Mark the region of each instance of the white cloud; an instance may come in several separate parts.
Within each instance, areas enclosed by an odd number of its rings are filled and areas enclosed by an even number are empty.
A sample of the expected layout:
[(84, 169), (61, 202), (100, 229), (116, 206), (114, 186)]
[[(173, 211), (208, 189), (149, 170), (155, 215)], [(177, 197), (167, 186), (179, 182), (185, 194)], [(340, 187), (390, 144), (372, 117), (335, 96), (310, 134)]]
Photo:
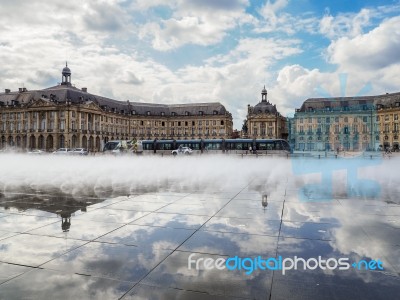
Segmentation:
[(376, 28), (365, 34), (360, 34), (352, 38), (347, 37), (343, 37), (333, 42), (328, 49), (328, 53), (330, 62), (342, 66), (350, 67), (356, 69), (381, 69), (396, 63), (400, 62), (400, 17), (394, 17), (383, 22)]
[(288, 6), (289, 0), (277, 0), (273, 2), (267, 0), (263, 6), (258, 11), (260, 18), (251, 21), (254, 27), (254, 32), (259, 33), (272, 33), (281, 32), (292, 35), (300, 31), (305, 31), (309, 33), (316, 33), (318, 25), (318, 18), (309, 13), (294, 15), (288, 13), (283, 10)]
[(161, 26), (156, 23), (150, 23), (144, 26), (141, 31), (141, 36), (144, 37), (148, 35), (152, 36), (153, 38), (152, 44), (155, 49), (163, 51), (178, 48), (186, 44), (193, 44), (205, 46), (219, 42), (225, 35), (225, 31), (226, 27), (222, 26), (223, 27), (216, 26), (208, 21), (195, 17), (187, 16), (179, 19), (170, 19), (163, 21)]
[(321, 19), (320, 24), (320, 32), (326, 36), (331, 39), (335, 39), (339, 37), (345, 37), (343, 36), (354, 37), (363, 33), (363, 29), (370, 24), (370, 20), (374, 12), (368, 9), (362, 9), (359, 13), (355, 14), (349, 13), (344, 14), (340, 14), (334, 18), (331, 14), (327, 14)]
[(226, 35), (228, 31), (245, 22), (251, 18), (245, 13), (245, 8), (248, 4), (247, 0), (221, 1), (176, 0), (168, 5), (173, 11), (172, 17), (159, 21), (150, 22), (144, 25), (140, 31), (140, 38), (150, 37), (154, 48), (161, 51), (175, 49), (187, 44), (192, 44), (205, 46), (215, 44), (221, 41)]
[[(352, 24), (345, 28), (345, 36), (332, 41), (325, 54), (328, 62), (337, 65), (334, 70), (324, 72), (318, 69), (310, 69), (299, 64), (285, 66), (279, 72), (268, 95), (275, 95), (280, 101), (282, 113), (290, 115), (294, 112), (293, 108), (299, 108), (305, 99), (314, 97), (339, 96), (344, 92), (344, 96), (356, 96), (370, 85), (372, 89), (368, 91), (369, 95), (383, 94), (387, 92), (397, 92), (400, 79), (400, 36), (400, 17), (394, 17), (385, 20), (375, 28), (366, 33), (362, 33), (361, 26)], [(342, 82), (339, 78), (340, 74), (344, 74), (347, 78), (347, 82)], [(359, 15), (366, 14), (361, 11)], [(360, 24), (363, 22), (356, 22), (355, 18), (355, 23)]]

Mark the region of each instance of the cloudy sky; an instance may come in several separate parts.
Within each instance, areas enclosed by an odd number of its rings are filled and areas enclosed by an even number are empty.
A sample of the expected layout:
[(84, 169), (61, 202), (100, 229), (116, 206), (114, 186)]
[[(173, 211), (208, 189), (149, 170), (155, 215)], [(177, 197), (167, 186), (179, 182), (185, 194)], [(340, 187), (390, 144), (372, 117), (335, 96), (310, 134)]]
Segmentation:
[(400, 91), (400, 0), (218, 0), (104, 0), (100, 1), (66, 0), (41, 1), (37, 0), (0, 0), (0, 89), (16, 89), (23, 86), (31, 90), (56, 85), (61, 79), (61, 71), (67, 59), (72, 72), (72, 82), (78, 87), (87, 87), (89, 92), (122, 100), (161, 103), (179, 103), (221, 101), (233, 115), (235, 128), (240, 128), (246, 113), (247, 104), (255, 105), (260, 99), (260, 93), (264, 83), (268, 91), (269, 100), (276, 105), (283, 115), (291, 115), (306, 98), (315, 97), (372, 94)]

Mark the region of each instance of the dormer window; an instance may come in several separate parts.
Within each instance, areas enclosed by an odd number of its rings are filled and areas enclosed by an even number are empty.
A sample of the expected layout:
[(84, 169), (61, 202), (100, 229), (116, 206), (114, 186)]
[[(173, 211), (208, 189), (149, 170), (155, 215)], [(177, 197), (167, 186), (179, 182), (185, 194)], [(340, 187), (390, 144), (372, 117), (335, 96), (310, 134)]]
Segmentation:
[(309, 112), (313, 112), (314, 111), (312, 107), (309, 107), (308, 110)]
[(400, 107), (400, 102), (396, 102), (395, 105), (396, 107)]
[(325, 109), (328, 113), (331, 109), (329, 106), (326, 106)]
[(131, 113), (132, 115), (136, 115), (136, 111), (134, 110), (132, 110)]
[(190, 114), (187, 110), (185, 113), (185, 116), (189, 116)]
[(173, 116), (176, 116), (176, 112), (171, 112), (172, 117)]
[(146, 112), (147, 116), (150, 116), (152, 114), (150, 113), (152, 112), (148, 111)]
[(214, 110), (213, 113), (214, 115), (218, 115), (218, 111)]
[(202, 116), (203, 116), (203, 111), (199, 111), (199, 115)]
[(161, 116), (165, 116), (165, 112), (161, 112)]

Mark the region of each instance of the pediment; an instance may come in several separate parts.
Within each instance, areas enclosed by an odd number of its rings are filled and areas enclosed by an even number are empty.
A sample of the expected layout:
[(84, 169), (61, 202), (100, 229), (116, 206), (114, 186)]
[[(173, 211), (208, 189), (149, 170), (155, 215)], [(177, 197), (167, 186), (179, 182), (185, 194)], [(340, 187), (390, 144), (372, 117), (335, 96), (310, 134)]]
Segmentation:
[(102, 111), (100, 107), (95, 103), (91, 101), (88, 102), (83, 104), (81, 104), (82, 109), (83, 108), (99, 111), (101, 112)]
[(30, 108), (41, 107), (54, 107), (55, 105), (55, 104), (47, 100), (40, 98), (42, 99), (34, 100), (33, 100), (31, 104), (29, 106)]

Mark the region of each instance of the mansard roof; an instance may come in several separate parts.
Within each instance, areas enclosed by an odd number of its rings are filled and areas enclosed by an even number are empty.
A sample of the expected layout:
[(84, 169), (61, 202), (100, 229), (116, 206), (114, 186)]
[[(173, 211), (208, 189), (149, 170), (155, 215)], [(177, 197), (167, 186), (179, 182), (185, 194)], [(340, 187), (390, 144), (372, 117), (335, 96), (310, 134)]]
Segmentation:
[(25, 89), (18, 92), (12, 92), (0, 93), (0, 105), (27, 105), (36, 100), (45, 99), (59, 103), (64, 103), (69, 102), (72, 104), (79, 104), (91, 102), (95, 103), (105, 111), (109, 111), (127, 114), (144, 115), (175, 115), (179, 116), (204, 114), (202, 115), (224, 115), (229, 113), (223, 105), (219, 102), (203, 103), (175, 104), (158, 104), (139, 102), (121, 101), (89, 93), (85, 91), (72, 86), (64, 85), (57, 85), (46, 89), (29, 91)]
[(364, 107), (371, 108), (375, 108), (380, 105), (383, 108), (394, 107), (396, 102), (400, 102), (400, 92), (397, 93), (395, 93), (372, 96), (341, 97), (323, 98), (310, 98), (304, 101), (300, 109), (295, 110), (298, 112), (304, 112), (312, 110), (325, 110), (328, 108), (331, 110), (340, 110), (346, 107), (353, 108), (355, 109)]

